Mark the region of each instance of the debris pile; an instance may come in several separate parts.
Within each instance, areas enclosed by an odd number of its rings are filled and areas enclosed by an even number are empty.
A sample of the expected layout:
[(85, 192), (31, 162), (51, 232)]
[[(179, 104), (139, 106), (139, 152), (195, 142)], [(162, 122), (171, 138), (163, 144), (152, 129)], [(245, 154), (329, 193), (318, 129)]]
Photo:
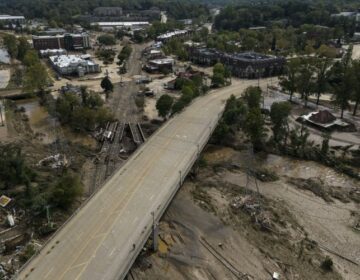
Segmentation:
[(251, 217), (255, 224), (260, 225), (261, 229), (266, 230), (270, 230), (272, 227), (272, 223), (271, 214), (270, 212), (263, 209), (260, 204), (258, 199), (253, 196), (249, 195), (244, 195), (246, 196), (238, 196), (233, 199), (230, 204), (231, 208), (236, 211), (240, 209), (247, 213)]
[(37, 165), (39, 166), (46, 167), (50, 167), (53, 169), (61, 168), (63, 167), (67, 167), (69, 163), (66, 157), (66, 155), (62, 154), (57, 154), (45, 158), (39, 161)]
[(0, 205), (1, 207), (5, 207), (11, 202), (11, 198), (8, 197), (4, 195), (1, 195), (0, 200)]

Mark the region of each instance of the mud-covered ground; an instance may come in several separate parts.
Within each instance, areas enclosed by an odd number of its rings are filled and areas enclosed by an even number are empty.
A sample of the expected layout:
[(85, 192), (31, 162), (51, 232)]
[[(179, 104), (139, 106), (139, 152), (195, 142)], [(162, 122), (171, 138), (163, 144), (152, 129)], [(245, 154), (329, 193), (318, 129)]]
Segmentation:
[[(146, 253), (144, 257), (140, 257), (128, 279), (270, 279), (273, 272), (279, 272), (282, 279), (360, 279), (360, 232), (356, 226), (359, 222), (359, 205), (360, 183), (315, 162), (304, 161), (273, 155), (262, 155), (250, 156), (248, 151), (236, 151), (230, 148), (208, 146), (197, 166), (177, 195), (160, 224), (160, 244), (158, 253)], [(321, 267), (327, 255), (335, 262), (331, 272)], [(210, 245), (218, 252), (207, 249)]]

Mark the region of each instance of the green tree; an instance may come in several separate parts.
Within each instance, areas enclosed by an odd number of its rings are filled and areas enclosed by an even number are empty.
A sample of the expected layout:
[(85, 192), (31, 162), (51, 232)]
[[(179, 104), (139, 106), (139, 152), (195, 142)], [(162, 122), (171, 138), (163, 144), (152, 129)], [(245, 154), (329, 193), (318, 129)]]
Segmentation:
[(277, 142), (284, 140), (284, 141), (286, 145), (286, 140), (289, 129), (288, 124), (288, 117), (291, 111), (291, 105), (287, 102), (274, 102), (271, 107), (270, 116), (272, 123), (272, 127), (274, 139)]
[(259, 108), (251, 108), (248, 113), (245, 121), (244, 130), (246, 134), (247, 134), (251, 141), (255, 150), (260, 150), (263, 146), (263, 140), (265, 136), (264, 119)]
[(293, 129), (290, 132), (290, 145), (294, 153), (294, 154), (303, 156), (305, 152), (305, 148), (308, 143), (308, 138), (310, 135), (309, 130), (303, 125), (300, 126), (302, 127), (297, 126)]
[(245, 105), (242, 100), (238, 99), (236, 99), (234, 95), (231, 95), (229, 99), (227, 100), (225, 108), (223, 115), (223, 118), (224, 122), (228, 125), (233, 125), (237, 124), (240, 127), (242, 125), (247, 112), (247, 109)]
[(181, 98), (179, 100), (175, 102), (172, 108), (172, 114), (175, 114), (181, 111), (185, 108), (186, 104)]
[(336, 58), (337, 54), (337, 52), (336, 48), (322, 44), (316, 51), (319, 57), (328, 58), (332, 59)]
[(24, 80), (24, 89), (30, 92), (36, 92), (44, 90), (45, 88), (48, 84), (49, 77), (46, 69), (45, 66), (40, 63), (36, 63), (26, 69)]
[(65, 209), (67, 209), (75, 202), (78, 197), (82, 194), (83, 190), (82, 184), (78, 176), (69, 173), (65, 173), (56, 183), (53, 188), (51, 199), (51, 202), (58, 207)]
[(174, 101), (172, 97), (166, 94), (164, 94), (157, 100), (156, 104), (156, 108), (160, 117), (166, 118), (168, 115), (172, 107)]
[(299, 70), (299, 74), (297, 78), (297, 88), (301, 95), (301, 98), (304, 99), (304, 106), (307, 107), (308, 98), (314, 89), (314, 76), (313, 78), (314, 69), (313, 62), (311, 58), (304, 58), (301, 60), (301, 64)]
[(8, 52), (12, 59), (13, 58), (17, 58), (18, 54), (18, 49), (17, 40), (15, 36), (10, 34), (6, 34), (5, 36), (4, 34), (3, 41), (4, 45)]
[(127, 45), (125, 46), (124, 46), (118, 56), (118, 60), (119, 59), (118, 65), (121, 65), (123, 62), (129, 58), (132, 52), (132, 50), (131, 46)]
[(212, 138), (214, 141), (214, 142), (218, 144), (222, 144), (225, 140), (226, 139), (230, 132), (230, 127), (223, 121), (225, 120), (221, 120), (217, 126), (212, 136)]
[(219, 63), (216, 63), (213, 68), (212, 85), (215, 87), (220, 87), (224, 85), (225, 83), (225, 68), (223, 64)]
[(25, 54), (23, 58), (23, 62), (25, 66), (29, 67), (40, 63), (40, 60), (38, 55), (36, 51), (34, 50), (28, 50)]
[(103, 90), (107, 92), (111, 91), (112, 93), (113, 89), (113, 85), (111, 81), (108, 76), (105, 76), (101, 82), (101, 88), (105, 89)]
[(262, 97), (262, 91), (260, 87), (250, 86), (245, 91), (244, 96), (244, 100), (245, 100), (247, 104), (249, 109), (260, 108), (260, 104)]
[(315, 63), (315, 72), (316, 74), (314, 84), (314, 92), (316, 93), (317, 99), (316, 103), (318, 106), (321, 94), (325, 92), (328, 89), (329, 85), (329, 76), (330, 72), (329, 69), (331, 65), (331, 61), (328, 59), (322, 59), (318, 58)]
[(113, 115), (107, 108), (103, 107), (96, 109), (96, 124), (103, 127), (107, 124), (106, 123), (114, 120), (114, 116)]
[(297, 89), (297, 80), (299, 72), (300, 64), (300, 60), (296, 58), (297, 59), (292, 59), (287, 63), (286, 68), (285, 75), (280, 77), (280, 84), (282, 88), (289, 92), (290, 97), (290, 101), (292, 101), (293, 94), (294, 94)]
[(190, 98), (188, 99), (192, 99), (194, 95), (194, 91), (192, 86), (188, 85), (184, 85), (182, 88), (181, 92), (182, 94), (182, 96), (186, 96)]
[(100, 108), (104, 103), (102, 99), (98, 93), (94, 92), (90, 92), (85, 89), (86, 90), (82, 90), (81, 95), (82, 102), (83, 106), (93, 109)]
[(74, 111), (78, 108), (79, 108), (81, 103), (80, 98), (79, 98), (75, 95), (71, 93), (64, 93), (57, 98), (56, 103), (56, 107), (55, 112), (53, 112), (59, 119), (62, 124), (68, 124), (72, 120)]
[(91, 108), (85, 107), (78, 107), (73, 113), (71, 117), (71, 127), (76, 130), (85, 131), (90, 131), (94, 130), (96, 123), (96, 111), (89, 109)]
[(26, 54), (30, 49), (30, 45), (25, 37), (20, 37), (18, 40), (18, 51), (17, 58), (21, 61), (23, 61)]
[(18, 184), (29, 184), (36, 175), (25, 163), (25, 159), (20, 146), (13, 144), (7, 144), (5, 145), (1, 144), (0, 147), (0, 189), (8, 189)]
[(341, 62), (336, 62), (332, 68), (329, 81), (332, 88), (332, 91), (334, 95), (335, 103), (340, 106), (341, 114), (342, 119), (345, 112), (343, 111), (349, 107), (349, 101), (354, 91), (355, 77), (351, 65), (351, 61), (352, 47), (350, 47), (347, 53), (344, 57)]
[(114, 36), (109, 34), (102, 34), (104, 35), (100, 35), (97, 39), (100, 44), (108, 46), (117, 44), (116, 43), (116, 40)]

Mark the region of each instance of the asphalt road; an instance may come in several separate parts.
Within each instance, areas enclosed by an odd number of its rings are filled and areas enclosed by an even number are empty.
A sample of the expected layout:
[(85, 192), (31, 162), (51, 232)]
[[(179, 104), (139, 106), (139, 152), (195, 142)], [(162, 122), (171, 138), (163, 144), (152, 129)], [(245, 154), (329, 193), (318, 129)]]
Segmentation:
[(206, 143), (212, 130), (216, 125), (227, 98), (232, 94), (239, 95), (248, 85), (257, 85), (257, 81), (234, 81), (232, 86), (212, 92), (207, 95), (196, 100), (180, 114), (170, 120), (161, 128), (143, 145), (132, 156), (104, 185), (54, 236), (43, 248), (38, 255), (29, 262), (18, 275), (18, 279), (49, 279), (53, 280), (58, 279), (70, 280), (75, 279), (91, 280), (108, 279), (122, 279), (130, 268), (137, 255), (146, 241), (150, 232), (153, 218), (151, 212), (155, 212), (155, 219), (158, 220), (176, 192), (180, 184), (196, 159), (199, 152)]

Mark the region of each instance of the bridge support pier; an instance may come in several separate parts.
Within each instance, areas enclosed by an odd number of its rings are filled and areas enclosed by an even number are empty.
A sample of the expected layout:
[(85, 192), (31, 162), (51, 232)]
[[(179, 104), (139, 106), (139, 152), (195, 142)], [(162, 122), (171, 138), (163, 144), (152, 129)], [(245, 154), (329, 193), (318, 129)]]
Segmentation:
[(158, 240), (159, 232), (159, 228), (158, 224), (155, 223), (153, 226), (152, 231), (153, 246), (153, 250), (155, 253), (158, 249)]
[(151, 214), (153, 219), (152, 228), (152, 235), (153, 245), (152, 243), (153, 250), (155, 253), (158, 249), (158, 240), (159, 230), (159, 226), (157, 222), (156, 224), (155, 217), (155, 213), (154, 210)]

